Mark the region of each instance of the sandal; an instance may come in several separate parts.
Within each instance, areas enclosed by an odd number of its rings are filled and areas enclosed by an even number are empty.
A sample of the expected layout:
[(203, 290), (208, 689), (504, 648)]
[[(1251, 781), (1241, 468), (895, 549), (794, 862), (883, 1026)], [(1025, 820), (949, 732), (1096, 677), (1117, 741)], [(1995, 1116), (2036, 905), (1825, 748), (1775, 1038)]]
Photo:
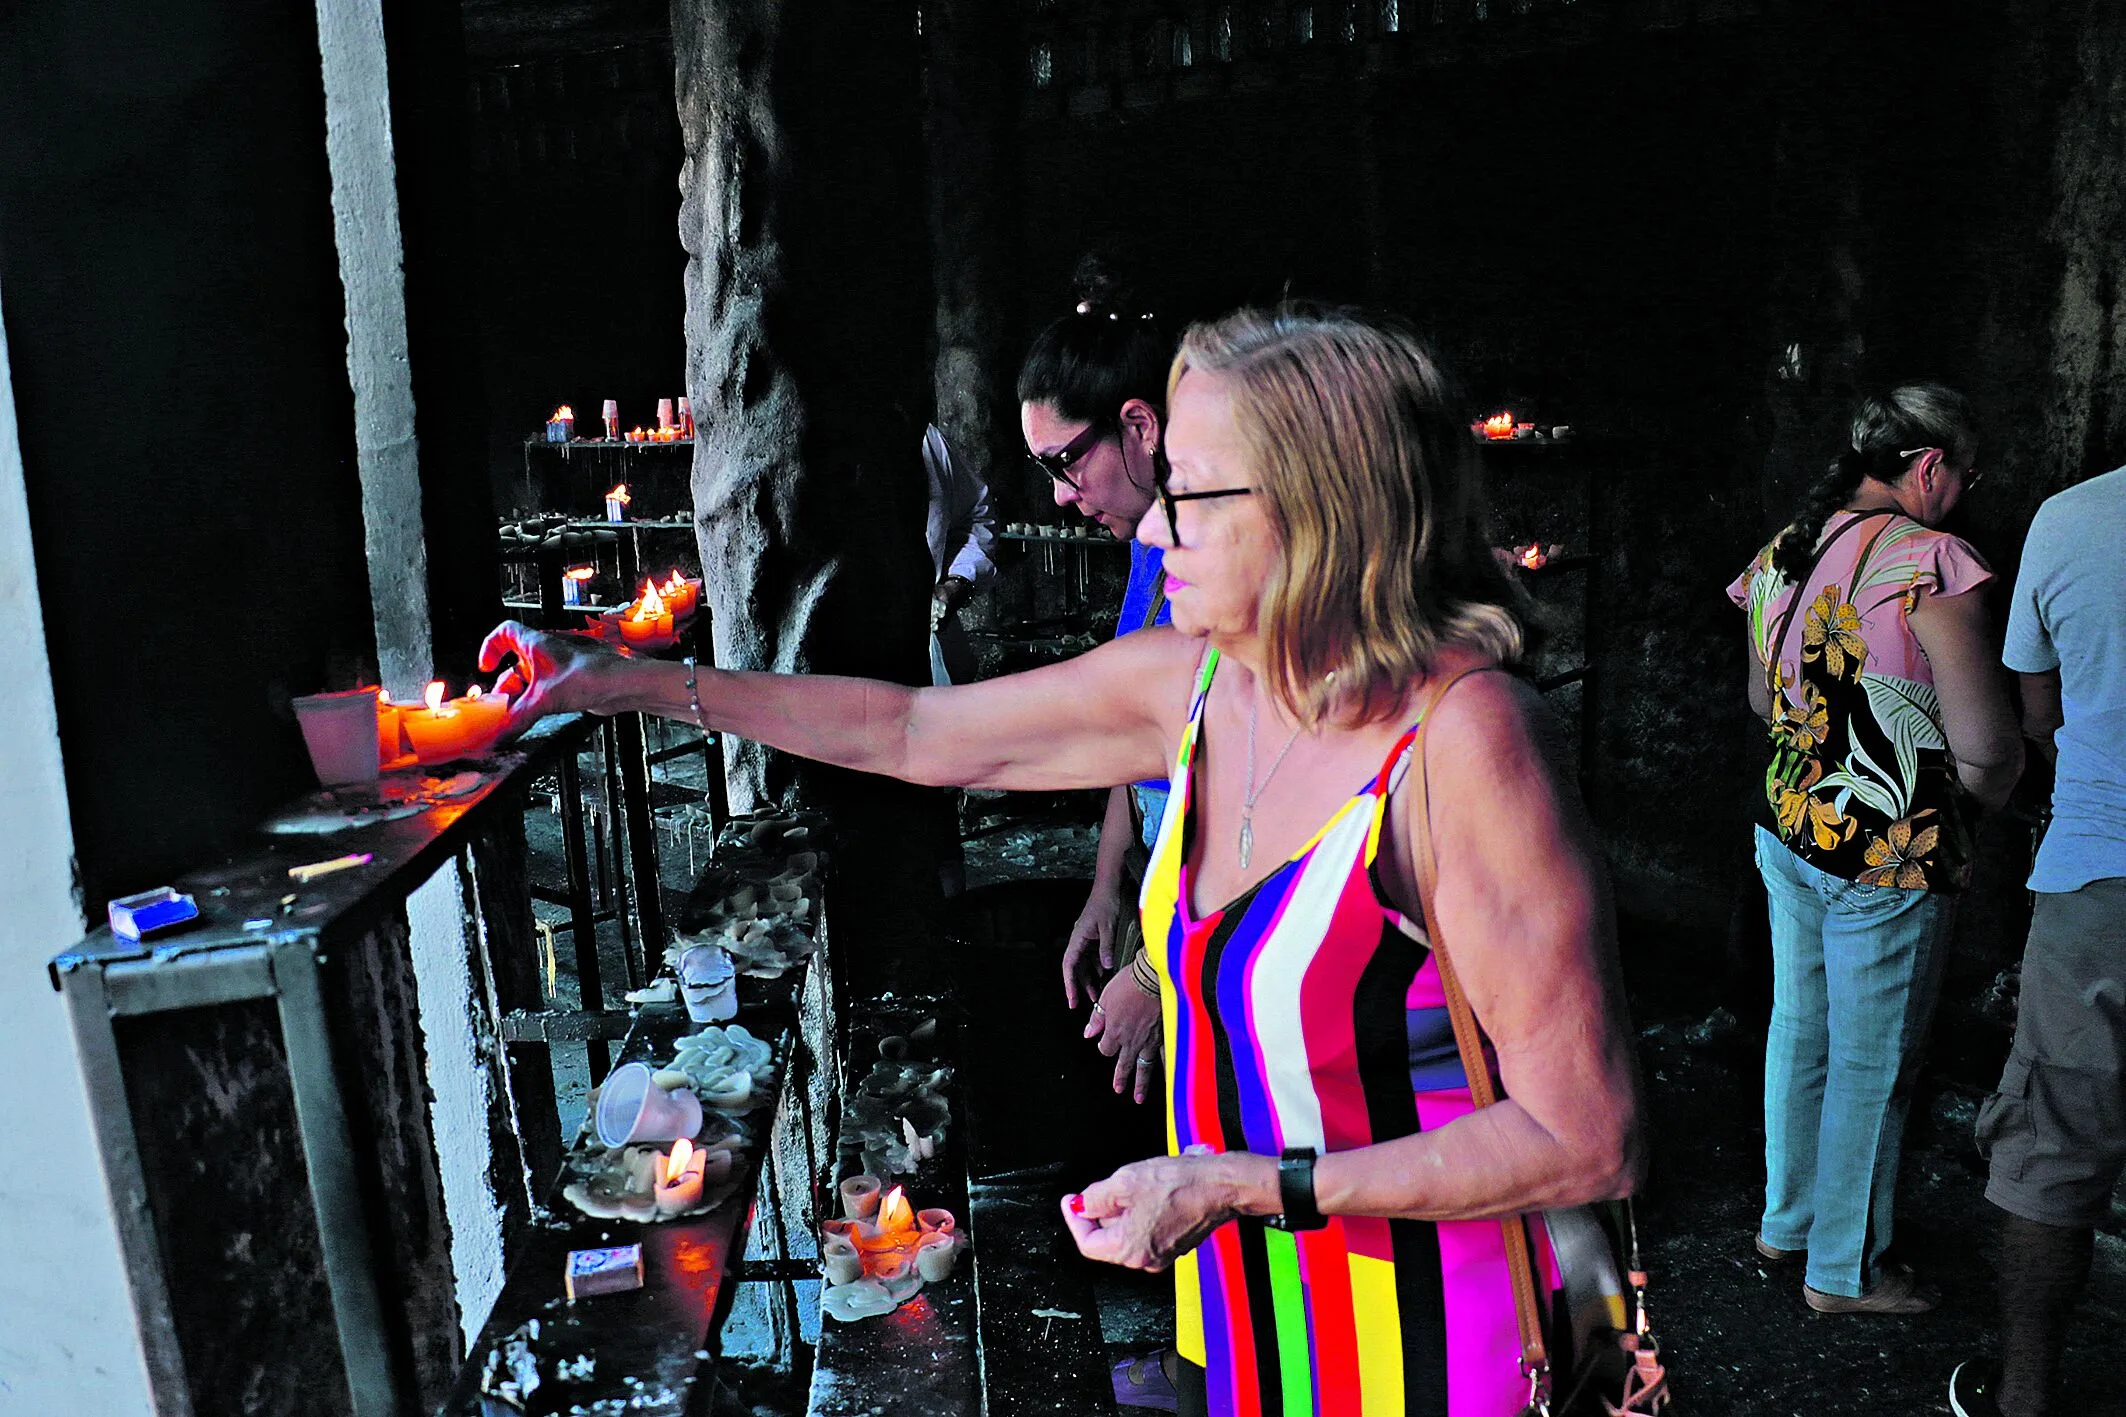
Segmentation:
[(1178, 1392), (1164, 1370), (1165, 1353), (1159, 1353), (1136, 1359), (1126, 1359), (1112, 1364), (1111, 1375), (1115, 1401), (1119, 1406), (1148, 1408), (1169, 1412), (1178, 1412)]

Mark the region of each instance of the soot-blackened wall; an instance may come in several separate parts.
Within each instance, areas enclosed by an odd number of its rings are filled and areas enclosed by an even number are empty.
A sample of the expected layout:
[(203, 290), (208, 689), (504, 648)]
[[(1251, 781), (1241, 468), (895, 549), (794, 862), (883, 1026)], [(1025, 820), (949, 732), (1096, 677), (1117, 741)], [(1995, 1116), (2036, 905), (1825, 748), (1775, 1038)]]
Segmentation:
[(308, 9), (248, 0), (205, 0), (176, 7), (121, 0), (84, 4), (31, 0), (0, 13), (0, 264), (24, 465), (82, 884), (93, 915), (108, 896), (156, 884), (200, 863), (272, 805), (313, 783), (286, 699), (351, 677), (374, 659), (347, 380), (344, 324), (329, 202), (316, 16)]

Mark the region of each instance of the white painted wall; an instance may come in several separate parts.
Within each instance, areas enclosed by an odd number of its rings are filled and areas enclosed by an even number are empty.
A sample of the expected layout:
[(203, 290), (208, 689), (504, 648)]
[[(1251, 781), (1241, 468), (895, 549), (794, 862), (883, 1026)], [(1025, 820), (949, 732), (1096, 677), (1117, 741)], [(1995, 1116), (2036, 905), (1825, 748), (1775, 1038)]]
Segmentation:
[(45, 962), (81, 937), (72, 840), (51, 679), (36, 579), (4, 324), (0, 319), (0, 1021), (0, 1072), (17, 1159), (0, 1170), (0, 1415), (34, 1417), (64, 1413), (123, 1417), (151, 1412), (147, 1377), (65, 1007), (46, 979)]
[(474, 1011), (478, 1004), (468, 958), (461, 874), (451, 862), (410, 895), (406, 906), (431, 1094), (430, 1117), (449, 1224), (456, 1294), (467, 1350), (483, 1326), (504, 1281), (502, 1211), (488, 1174), (493, 1155), (487, 1126), (493, 1087), (477, 1051)]

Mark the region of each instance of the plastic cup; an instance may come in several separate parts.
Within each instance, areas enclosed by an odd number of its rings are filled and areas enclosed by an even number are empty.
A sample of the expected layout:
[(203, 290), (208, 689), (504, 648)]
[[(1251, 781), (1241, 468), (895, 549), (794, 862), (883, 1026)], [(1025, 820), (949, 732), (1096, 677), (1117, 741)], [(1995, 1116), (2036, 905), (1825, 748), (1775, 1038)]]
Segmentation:
[(640, 1062), (631, 1062), (615, 1070), (604, 1083), (595, 1117), (600, 1140), (609, 1148), (640, 1141), (669, 1141), (697, 1136), (702, 1125), (702, 1108), (692, 1091), (683, 1087), (669, 1092), (653, 1083), (651, 1068)]
[(377, 687), (299, 697), (292, 700), (313, 767), (322, 786), (329, 786), (377, 780), (379, 773), (380, 736)]
[(712, 1022), (735, 1017), (737, 1010), (735, 986), (735, 968), (728, 954), (718, 946), (693, 946), (684, 951), (677, 962), (682, 995), (691, 1019), (696, 1022)]

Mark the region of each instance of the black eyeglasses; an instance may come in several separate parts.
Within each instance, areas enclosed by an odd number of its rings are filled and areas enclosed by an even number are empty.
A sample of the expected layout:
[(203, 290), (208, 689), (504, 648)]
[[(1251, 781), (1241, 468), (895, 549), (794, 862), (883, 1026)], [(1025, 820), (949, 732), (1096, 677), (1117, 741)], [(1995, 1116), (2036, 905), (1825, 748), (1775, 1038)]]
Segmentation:
[(1218, 489), (1177, 493), (1170, 491), (1163, 475), (1156, 485), (1155, 492), (1169, 526), (1170, 543), (1177, 548), (1179, 544), (1176, 504), (1183, 501), (1206, 500), (1238, 496), (1253, 495), (1256, 489), (1249, 487)]
[(1111, 430), (1096, 422), (1089, 425), (1059, 450), (1051, 454), (1028, 453), (1029, 461), (1052, 480), (1075, 491), (1080, 490), (1069, 470), (1106, 436)]
[[(1977, 486), (1983, 480), (1984, 472), (1977, 468), (1974, 460), (1973, 464), (1961, 472), (1961, 488), (1963, 492), (1968, 492)], [(1899, 451), (1899, 457), (1908, 459), (1930, 451), (1939, 453), (1946, 465), (1949, 455), (1946, 449), (1930, 447), (1920, 447)]]

